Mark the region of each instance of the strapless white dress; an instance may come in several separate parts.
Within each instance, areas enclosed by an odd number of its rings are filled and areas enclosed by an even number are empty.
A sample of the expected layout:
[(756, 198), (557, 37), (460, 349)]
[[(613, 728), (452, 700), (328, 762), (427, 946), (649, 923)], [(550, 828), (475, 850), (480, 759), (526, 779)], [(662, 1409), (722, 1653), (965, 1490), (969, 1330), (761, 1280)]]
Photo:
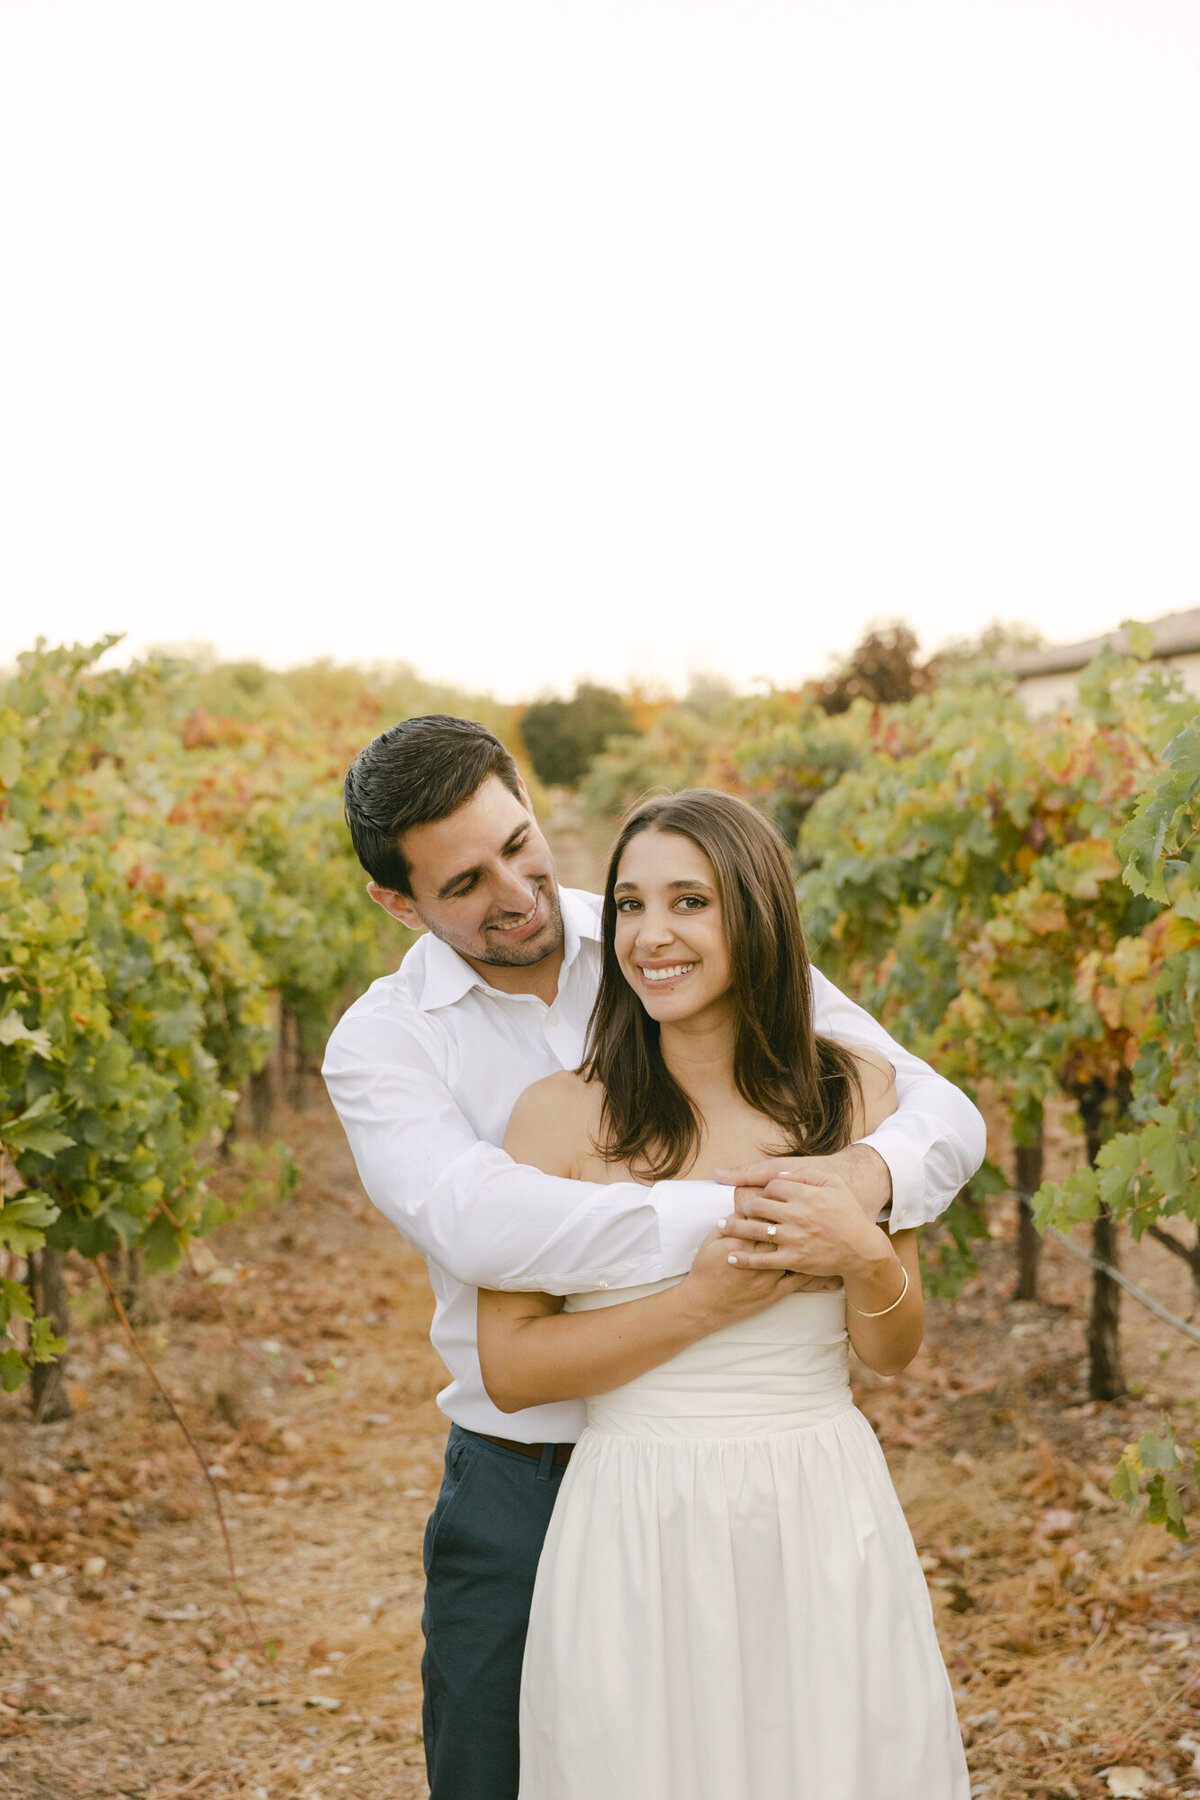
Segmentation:
[[(589, 1402), (587, 1427), (564, 1475), (537, 1575), (522, 1676), (520, 1800), (969, 1800), (969, 1781), (950, 1688), (936, 1636), (926, 1583), (879, 1444), (849, 1391), (844, 1295), (831, 1292), (791, 1296), (749, 1321), (720, 1330), (639, 1379)], [(671, 1284), (587, 1293), (566, 1302), (571, 1310), (618, 1304)]]

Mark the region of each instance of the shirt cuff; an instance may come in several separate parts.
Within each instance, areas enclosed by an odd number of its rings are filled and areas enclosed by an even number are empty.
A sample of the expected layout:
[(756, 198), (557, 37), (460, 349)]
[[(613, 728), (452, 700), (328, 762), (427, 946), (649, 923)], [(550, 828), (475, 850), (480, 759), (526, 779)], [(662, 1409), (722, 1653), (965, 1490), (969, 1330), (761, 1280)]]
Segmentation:
[(654, 1191), (658, 1203), (661, 1267), (661, 1279), (684, 1274), (689, 1270), (701, 1242), (716, 1226), (718, 1219), (726, 1216), (734, 1209), (734, 1189), (712, 1181), (682, 1181), (657, 1184)]
[(858, 1141), (870, 1147), (880, 1155), (890, 1171), (892, 1183), (891, 1207), (880, 1214), (880, 1223), (885, 1223), (890, 1233), (921, 1226), (926, 1223), (925, 1194), (925, 1173), (922, 1158), (912, 1144), (900, 1134), (881, 1130)]

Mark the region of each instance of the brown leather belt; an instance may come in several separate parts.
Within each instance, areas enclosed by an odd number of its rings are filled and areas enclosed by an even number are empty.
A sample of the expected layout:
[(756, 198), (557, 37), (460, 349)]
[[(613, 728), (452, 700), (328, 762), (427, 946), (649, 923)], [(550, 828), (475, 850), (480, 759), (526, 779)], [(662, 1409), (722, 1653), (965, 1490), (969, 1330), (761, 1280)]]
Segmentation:
[[(540, 1461), (545, 1447), (540, 1444), (529, 1444), (488, 1434), (477, 1433), (486, 1442), (529, 1458)], [(552, 1462), (554, 1467), (565, 1467), (569, 1461), (574, 1447), (572, 1443), (560, 1443), (553, 1446), (553, 1455)]]

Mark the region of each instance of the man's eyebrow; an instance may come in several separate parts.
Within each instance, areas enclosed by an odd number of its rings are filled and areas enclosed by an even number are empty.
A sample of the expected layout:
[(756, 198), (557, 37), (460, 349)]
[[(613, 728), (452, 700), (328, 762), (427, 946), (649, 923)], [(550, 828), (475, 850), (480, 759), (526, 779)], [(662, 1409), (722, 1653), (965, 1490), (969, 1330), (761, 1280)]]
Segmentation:
[[(460, 871), (447, 880), (437, 892), (437, 899), (447, 898), (455, 888), (465, 881), (479, 874), (480, 870), (478, 865)], [(502, 855), (514, 847), (519, 839), (530, 829), (528, 823), (523, 823), (515, 828), (500, 850)]]
[(446, 897), (463, 882), (475, 876), (480, 872), (478, 866), (460, 871), (446, 881), (438, 891), (436, 897), (441, 900)]

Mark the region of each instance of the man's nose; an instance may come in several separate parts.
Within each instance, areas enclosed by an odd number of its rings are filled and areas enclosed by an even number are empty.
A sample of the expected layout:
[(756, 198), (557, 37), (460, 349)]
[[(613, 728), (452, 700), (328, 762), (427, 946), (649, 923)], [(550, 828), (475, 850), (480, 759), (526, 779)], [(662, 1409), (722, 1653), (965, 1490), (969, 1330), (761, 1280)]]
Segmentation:
[(520, 914), (527, 912), (535, 900), (536, 888), (529, 882), (521, 878), (513, 869), (505, 867), (501, 872), (496, 891), (496, 903), (501, 909)]

